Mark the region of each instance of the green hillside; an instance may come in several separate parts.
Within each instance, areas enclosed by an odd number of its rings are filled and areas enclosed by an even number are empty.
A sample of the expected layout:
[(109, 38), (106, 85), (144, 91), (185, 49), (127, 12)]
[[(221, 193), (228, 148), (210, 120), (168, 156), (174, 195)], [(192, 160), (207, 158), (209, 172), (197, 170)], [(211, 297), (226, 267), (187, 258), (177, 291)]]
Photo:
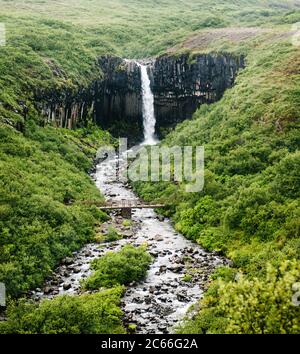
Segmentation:
[[(185, 183), (136, 184), (135, 189), (144, 199), (164, 201), (174, 206), (164, 212), (174, 220), (177, 230), (209, 250), (217, 250), (234, 261), (234, 268), (222, 268), (213, 277), (223, 279), (223, 283), (213, 282), (194, 320), (186, 321), (178, 331), (185, 333), (300, 333), (299, 308), (291, 304), (292, 284), (300, 281), (299, 269), (300, 247), (300, 180), (299, 126), (300, 110), (300, 48), (292, 44), (292, 25), (300, 20), (300, 5), (298, 0), (213, 0), (182, 0), (78, 0), (55, 1), (45, 0), (0, 0), (0, 21), (6, 25), (7, 42), (0, 51), (0, 282), (5, 282), (10, 297), (15, 298), (42, 284), (62, 258), (72, 253), (94, 237), (94, 226), (106, 217), (97, 210), (78, 203), (68, 206), (66, 200), (102, 199), (88, 174), (97, 147), (113, 140), (108, 133), (94, 127), (91, 115), (87, 126), (82, 121), (74, 131), (44, 125), (35, 101), (36, 92), (74, 92), (89, 86), (101, 73), (95, 63), (98, 56), (109, 53), (129, 58), (144, 58), (166, 53), (224, 51), (243, 53), (246, 57), (246, 69), (239, 74), (235, 87), (227, 91), (220, 102), (203, 106), (195, 113), (194, 118), (181, 124), (164, 139), (162, 145), (205, 145), (205, 187), (202, 193), (184, 193)], [(123, 332), (117, 308), (121, 290), (112, 290), (111, 308), (117, 319), (102, 330), (96, 319), (94, 331)], [(20, 305), (20, 316), (32, 312), (38, 319), (51, 302), (38, 309)], [(13, 305), (11, 309), (11, 327), (2, 331), (26, 331), (20, 323), (14, 325), (14, 315), (19, 309)], [(238, 317), (245, 305), (249, 310), (246, 318)], [(96, 306), (96, 298), (90, 297), (90, 307)], [(238, 272), (244, 274), (239, 282), (234, 281)], [(236, 300), (241, 297), (245, 300), (243, 304)]]

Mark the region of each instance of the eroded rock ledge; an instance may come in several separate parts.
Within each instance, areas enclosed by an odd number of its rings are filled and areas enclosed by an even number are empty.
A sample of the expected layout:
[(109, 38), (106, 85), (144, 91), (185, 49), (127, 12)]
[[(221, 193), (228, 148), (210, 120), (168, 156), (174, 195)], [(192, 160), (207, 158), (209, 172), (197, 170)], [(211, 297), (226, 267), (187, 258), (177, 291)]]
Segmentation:
[(226, 89), (232, 87), (239, 69), (244, 68), (244, 58), (235, 56), (228, 54), (203, 54), (191, 57), (187, 54), (179, 56), (163, 56), (157, 59), (152, 68), (152, 79), (153, 91), (155, 99), (155, 110), (158, 128), (173, 126), (186, 119), (190, 119), (198, 107), (204, 103), (212, 103), (218, 101), (222, 96)]

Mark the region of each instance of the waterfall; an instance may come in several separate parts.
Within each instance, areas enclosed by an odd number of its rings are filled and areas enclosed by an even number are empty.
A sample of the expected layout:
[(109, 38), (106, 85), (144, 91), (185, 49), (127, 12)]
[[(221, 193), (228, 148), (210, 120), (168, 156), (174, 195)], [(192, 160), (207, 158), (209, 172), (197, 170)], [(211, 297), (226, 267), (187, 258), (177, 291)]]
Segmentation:
[(153, 94), (151, 90), (150, 81), (147, 70), (147, 66), (139, 63), (136, 64), (140, 67), (141, 74), (142, 90), (143, 114), (144, 139), (143, 145), (154, 145), (158, 142), (155, 137), (155, 127), (156, 121), (154, 111), (154, 98)]

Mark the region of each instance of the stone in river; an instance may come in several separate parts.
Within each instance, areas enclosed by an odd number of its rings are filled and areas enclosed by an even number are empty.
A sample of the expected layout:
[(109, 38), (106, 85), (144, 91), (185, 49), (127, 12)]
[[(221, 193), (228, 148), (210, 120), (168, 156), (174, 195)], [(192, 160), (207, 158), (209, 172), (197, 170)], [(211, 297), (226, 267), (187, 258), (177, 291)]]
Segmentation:
[(66, 257), (62, 262), (62, 264), (71, 265), (73, 263), (73, 259), (69, 257)]
[(71, 288), (71, 284), (69, 283), (64, 283), (63, 286), (64, 291), (65, 290), (69, 290)]
[(154, 238), (154, 240), (159, 241), (163, 241), (163, 237), (160, 235), (156, 235)]
[(52, 293), (53, 289), (50, 287), (45, 287), (44, 290), (44, 294), (48, 294)]

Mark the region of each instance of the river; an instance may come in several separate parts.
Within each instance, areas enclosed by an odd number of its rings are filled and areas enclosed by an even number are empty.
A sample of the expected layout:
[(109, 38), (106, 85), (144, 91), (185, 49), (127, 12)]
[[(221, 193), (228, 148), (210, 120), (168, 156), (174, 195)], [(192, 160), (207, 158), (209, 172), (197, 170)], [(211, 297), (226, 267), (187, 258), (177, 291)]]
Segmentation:
[[(190, 306), (196, 303), (201, 297), (209, 281), (209, 276), (217, 266), (227, 264), (227, 260), (214, 253), (208, 253), (196, 244), (188, 240), (174, 230), (170, 220), (161, 218), (152, 209), (137, 209), (133, 211), (131, 226), (124, 226), (122, 217), (115, 212), (111, 212), (111, 220), (101, 226), (100, 231), (105, 234), (111, 225), (123, 234), (124, 238), (115, 242), (99, 244), (95, 243), (88, 244), (70, 258), (65, 259), (52, 277), (45, 285), (43, 289), (37, 289), (32, 293), (32, 297), (39, 300), (65, 294), (81, 294), (80, 281), (91, 275), (90, 262), (95, 259), (102, 256), (108, 251), (118, 251), (125, 244), (129, 243), (135, 246), (146, 245), (153, 258), (153, 262), (148, 271), (146, 278), (139, 282), (135, 282), (129, 285), (122, 300), (122, 306), (124, 313), (124, 325), (134, 324), (138, 333), (154, 334), (165, 333), (171, 333), (176, 325), (182, 320)], [(126, 167), (123, 157), (116, 157), (98, 164), (93, 177), (97, 186), (108, 200), (139, 200), (128, 184), (121, 178), (116, 181), (116, 160), (117, 158), (121, 176)], [(157, 143), (155, 135), (155, 127), (154, 102), (146, 65), (138, 64), (141, 69), (144, 127), (144, 144), (151, 145)]]
[[(71, 258), (67, 258), (59, 268), (55, 271), (55, 275), (46, 283), (43, 289), (38, 289), (31, 295), (37, 299), (52, 298), (57, 295), (68, 294), (81, 294), (80, 281), (90, 275), (90, 262), (94, 259), (103, 255), (108, 251), (117, 251), (125, 244), (129, 243), (135, 245), (147, 244), (148, 250), (153, 257), (153, 262), (150, 267), (146, 278), (129, 286), (122, 300), (125, 324), (137, 324), (137, 333), (169, 333), (173, 331), (174, 326), (183, 318), (189, 307), (200, 299), (208, 283), (211, 272), (220, 265), (227, 264), (227, 260), (214, 253), (207, 252), (175, 231), (170, 221), (159, 217), (152, 209), (138, 209), (133, 212), (132, 218), (133, 226), (129, 227), (122, 226), (122, 217), (115, 212), (112, 213), (112, 220), (102, 226), (102, 232), (110, 225), (119, 228), (125, 237), (118, 241), (102, 244), (92, 243), (85, 246)], [(114, 161), (106, 161), (97, 165), (94, 177), (96, 185), (108, 199), (121, 200), (137, 200), (137, 196), (133, 192), (122, 180), (115, 181)], [(187, 272), (191, 277), (184, 277)]]

